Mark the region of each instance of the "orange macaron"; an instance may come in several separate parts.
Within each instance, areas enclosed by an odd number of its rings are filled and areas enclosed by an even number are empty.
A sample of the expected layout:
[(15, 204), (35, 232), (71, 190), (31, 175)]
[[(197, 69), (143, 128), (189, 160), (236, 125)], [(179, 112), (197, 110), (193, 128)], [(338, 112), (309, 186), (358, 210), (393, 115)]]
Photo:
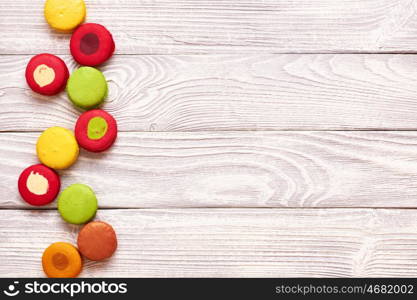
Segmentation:
[(42, 263), (43, 269), (46, 275), (51, 278), (71, 278), (76, 277), (80, 272), (82, 268), (82, 262), (81, 257), (77, 249), (72, 245), (68, 243), (64, 242), (57, 242), (52, 244), (47, 248), (45, 250), (42, 257)]
[(87, 224), (80, 230), (77, 241), (78, 248), (82, 255), (91, 260), (97, 261), (106, 259), (112, 256), (115, 251), (117, 247), (117, 239), (116, 234), (112, 226), (104, 222), (98, 221), (94, 221)]

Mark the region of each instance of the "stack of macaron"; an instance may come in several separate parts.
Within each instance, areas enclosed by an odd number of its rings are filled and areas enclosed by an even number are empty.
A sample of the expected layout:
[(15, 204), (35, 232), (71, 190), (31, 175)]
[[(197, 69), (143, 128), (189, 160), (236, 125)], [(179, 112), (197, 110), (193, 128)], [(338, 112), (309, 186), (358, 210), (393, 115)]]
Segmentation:
[(115, 50), (115, 45), (111, 33), (102, 25), (91, 23), (83, 23), (86, 15), (86, 8), (83, 0), (46, 0), (44, 10), (46, 20), (53, 29), (63, 32), (73, 32), (70, 41), (70, 51), (73, 57), (81, 66), (70, 75), (68, 68), (62, 59), (52, 54), (45, 53), (34, 56), (28, 63), (25, 74), (27, 83), (34, 92), (49, 96), (57, 94), (65, 89), (71, 102), (77, 107), (85, 111), (80, 115), (74, 127), (74, 133), (70, 129), (59, 127), (49, 127), (38, 137), (36, 151), (40, 163), (27, 167), (21, 174), (18, 180), (18, 189), (22, 198), (30, 205), (41, 206), (49, 204), (58, 197), (58, 210), (64, 221), (73, 224), (85, 224), (78, 234), (77, 247), (65, 242), (54, 243), (47, 247), (42, 256), (42, 263), (44, 271), (48, 277), (76, 277), (82, 269), (81, 255), (91, 260), (102, 260), (111, 257), (117, 248), (116, 234), (112, 226), (104, 222), (92, 221), (96, 214), (98, 203), (95, 193), (88, 185), (76, 183), (67, 187), (60, 193), (61, 186), (60, 177), (57, 170), (67, 169), (77, 161), (80, 147), (92, 152), (102, 152), (112, 146), (117, 136), (117, 123), (109, 113), (99, 108), (108, 94), (107, 82), (102, 72), (95, 68), (109, 59)]

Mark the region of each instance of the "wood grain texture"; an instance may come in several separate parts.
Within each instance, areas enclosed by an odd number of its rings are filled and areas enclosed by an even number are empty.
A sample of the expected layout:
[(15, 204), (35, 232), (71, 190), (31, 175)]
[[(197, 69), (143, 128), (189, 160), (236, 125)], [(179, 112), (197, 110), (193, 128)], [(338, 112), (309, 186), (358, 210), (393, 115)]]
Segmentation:
[[(100, 209), (96, 218), (111, 223), (118, 233), (119, 249), (113, 258), (105, 262), (85, 261), (84, 277), (417, 277), (417, 209), (417, 198), (417, 131), (322, 131), (327, 130), (417, 130), (417, 84), (417, 56), (376, 53), (417, 53), (417, 0), (293, 0), (216, 0), (87, 0), (89, 22), (101, 23), (110, 29), (116, 40), (116, 56), (100, 68), (109, 81), (110, 93), (104, 108), (115, 116), (122, 132), (115, 146), (104, 154), (81, 152), (80, 159), (72, 169), (60, 172), (64, 187), (77, 182), (89, 184), (98, 194)], [(72, 71), (76, 66), (69, 54), (69, 34), (54, 33), (43, 19), (43, 0), (1, 0), (0, 5), (0, 203), (0, 277), (43, 277), (40, 262), (41, 253), (50, 243), (60, 241), (75, 242), (79, 227), (63, 223), (53, 204), (43, 209), (32, 209), (21, 200), (17, 191), (17, 178), (24, 168), (36, 162), (35, 143), (40, 131), (50, 126), (73, 127), (80, 112), (71, 105), (64, 92), (55, 97), (44, 97), (31, 92), (24, 81), (24, 68), (32, 55), (47, 52), (62, 55)]]
[[(181, 210), (99, 210), (97, 218), (113, 225), (118, 235), (118, 250), (110, 260), (103, 262), (86, 261), (81, 277), (309, 277), (417, 277), (417, 212), (413, 210), (334, 209), (185, 209)], [(28, 211), (0, 210), (0, 231), (2, 266), (0, 276), (15, 277), (43, 277), (40, 260), (43, 250), (51, 243), (58, 241), (75, 243), (79, 227), (62, 222), (56, 211)]]
[[(115, 115), (121, 131), (182, 131), (241, 130), (322, 129), (416, 129), (417, 93), (417, 55), (323, 55), (201, 56), (117, 56), (102, 68), (109, 82), (110, 94), (104, 108)], [(40, 96), (29, 89), (24, 79), (24, 72), (29, 56), (0, 56), (0, 131), (38, 131), (56, 125), (72, 127), (80, 112), (75, 109), (63, 93), (56, 97)], [(64, 56), (72, 70), (75, 66), (70, 57)]]
[[(322, 0), (318, 1), (302, 0), (246, 0), (242, 1), (232, 0), (213, 1), (205, 0), (165, 0), (161, 1), (149, 0), (87, 0), (88, 14), (87, 21), (105, 24), (115, 36), (118, 54), (159, 54), (246, 53), (343, 52), (416, 52), (417, 48), (416, 36), (417, 32), (416, 2), (412, 0)], [(43, 0), (1, 0), (0, 5), (0, 24), (2, 40), (0, 44), (0, 54), (35, 54), (47, 50), (54, 53), (68, 54), (68, 41), (71, 35), (57, 33), (49, 28), (43, 17)]]
[[(164, 208), (169, 207), (417, 207), (417, 132), (224, 132), (220, 133), (122, 133), (113, 148), (103, 154), (93, 154), (82, 151), (78, 162), (71, 169), (61, 172), (64, 187), (79, 182), (90, 185), (97, 193), (100, 207)], [(0, 193), (1, 197), (0, 208), (29, 208), (19, 197), (17, 190), (17, 179), (22, 169), (36, 162), (35, 145), (39, 133), (2, 133), (0, 137)]]

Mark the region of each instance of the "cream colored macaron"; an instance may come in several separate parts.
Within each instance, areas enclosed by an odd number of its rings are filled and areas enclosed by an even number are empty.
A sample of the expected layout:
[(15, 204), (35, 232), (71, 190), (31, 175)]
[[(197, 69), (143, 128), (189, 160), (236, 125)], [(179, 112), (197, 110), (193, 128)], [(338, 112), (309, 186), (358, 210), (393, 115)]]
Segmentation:
[(68, 32), (72, 30), (82, 23), (85, 19), (86, 15), (86, 8), (84, 0), (46, 0), (44, 8), (44, 12), (45, 18), (49, 25), (53, 28), (60, 31)]

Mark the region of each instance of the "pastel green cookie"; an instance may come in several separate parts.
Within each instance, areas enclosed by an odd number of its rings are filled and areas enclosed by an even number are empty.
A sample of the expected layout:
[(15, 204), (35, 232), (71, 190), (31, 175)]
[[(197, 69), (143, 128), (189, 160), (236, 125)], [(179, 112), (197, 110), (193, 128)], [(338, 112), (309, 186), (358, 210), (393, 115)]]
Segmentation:
[(63, 219), (69, 223), (76, 224), (80, 224), (85, 223), (94, 217), (97, 210), (97, 199), (94, 192), (89, 186), (82, 184), (73, 184), (65, 189), (59, 196), (58, 201), (58, 209)]
[(67, 84), (67, 92), (69, 97), (73, 104), (79, 107), (84, 109), (88, 109), (95, 108), (102, 104), (107, 95), (108, 88), (106, 80), (103, 74), (98, 70), (92, 67), (81, 67), (73, 72), (70, 77)]

